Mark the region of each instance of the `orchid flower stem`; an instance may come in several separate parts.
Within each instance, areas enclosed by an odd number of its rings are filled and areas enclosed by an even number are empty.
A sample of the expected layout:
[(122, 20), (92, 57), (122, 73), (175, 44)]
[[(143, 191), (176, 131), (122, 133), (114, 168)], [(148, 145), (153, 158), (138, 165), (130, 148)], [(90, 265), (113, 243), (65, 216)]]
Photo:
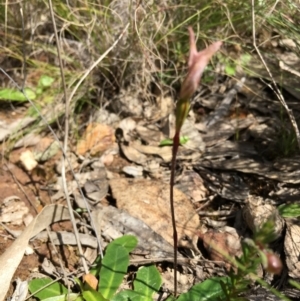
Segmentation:
[(173, 139), (172, 156), (171, 168), (170, 187), (170, 201), (171, 215), (173, 231), (173, 235), (174, 255), (174, 295), (176, 298), (177, 292), (177, 256), (178, 236), (176, 226), (175, 210), (174, 205), (174, 187), (175, 177), (176, 161), (177, 153), (179, 145), (180, 137), (180, 133), (181, 132), (177, 131), (176, 132)]
[(200, 81), (202, 74), (210, 59), (214, 54), (221, 47), (222, 43), (221, 41), (215, 42), (202, 51), (197, 51), (194, 30), (189, 26), (190, 47), (190, 51), (188, 63), (188, 72), (181, 86), (181, 89), (179, 95), (179, 99), (176, 106), (176, 125), (175, 134), (173, 140), (170, 183), (170, 205), (172, 221), (173, 233), (174, 255), (174, 295), (176, 298), (177, 292), (177, 260), (178, 238), (175, 215), (174, 200), (174, 190), (175, 176), (176, 160), (180, 139), (180, 131), (182, 127), (190, 109), (190, 100), (196, 91)]

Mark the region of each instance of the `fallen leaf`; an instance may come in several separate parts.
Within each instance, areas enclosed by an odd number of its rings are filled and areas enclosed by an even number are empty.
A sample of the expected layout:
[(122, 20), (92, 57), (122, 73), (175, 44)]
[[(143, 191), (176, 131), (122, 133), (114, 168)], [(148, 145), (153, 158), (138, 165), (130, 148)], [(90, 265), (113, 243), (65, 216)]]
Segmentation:
[(274, 222), (274, 239), (278, 238), (281, 234), (283, 230), (285, 224), (283, 219), (280, 215), (276, 207), (268, 203), (261, 197), (250, 195), (246, 200), (246, 204), (243, 209), (243, 217), (251, 231), (254, 232), (262, 228), (262, 226), (271, 218)]
[(13, 243), (0, 257), (0, 263), (1, 269), (6, 272), (0, 275), (0, 300), (4, 300), (10, 284), (12, 278), (24, 254), (26, 248), (30, 239), (33, 237), (52, 223), (58, 221), (70, 218), (67, 208), (59, 205), (51, 205), (44, 208), (42, 212), (39, 214)]
[(83, 275), (83, 277), (84, 282), (86, 282), (89, 286), (95, 290), (96, 290), (98, 285), (98, 281), (96, 277), (94, 275), (90, 274), (87, 274)]
[(288, 269), (288, 275), (293, 278), (300, 278), (300, 262), (299, 258), (300, 250), (300, 227), (298, 224), (289, 222), (288, 224), (287, 222), (287, 227), (286, 234), (284, 242), (284, 250), (286, 257), (286, 262)]
[[(151, 181), (144, 179), (114, 179), (110, 181), (110, 184), (113, 196), (116, 200), (117, 207), (126, 210), (130, 215), (143, 221), (157, 233), (161, 235), (169, 244), (173, 245), (173, 231), (171, 221), (169, 194), (169, 184), (156, 181)], [(176, 221), (178, 236), (178, 246), (181, 247), (191, 248), (194, 252), (199, 253), (197, 246), (198, 237), (196, 232), (200, 225), (199, 218), (191, 202), (186, 195), (176, 188), (174, 190), (174, 201)]]
[(77, 145), (77, 153), (82, 156), (88, 152), (93, 156), (103, 152), (109, 148), (115, 142), (115, 138), (113, 129), (109, 126), (104, 124), (94, 123), (90, 123), (84, 133), (82, 137), (79, 141)]
[(231, 227), (226, 226), (217, 230), (208, 230), (207, 232), (199, 234), (199, 237), (203, 240), (203, 244), (211, 260), (227, 262), (227, 267), (230, 267), (230, 263), (227, 258), (230, 257), (240, 256), (242, 252), (241, 247), (239, 235), (237, 233), (236, 229)]

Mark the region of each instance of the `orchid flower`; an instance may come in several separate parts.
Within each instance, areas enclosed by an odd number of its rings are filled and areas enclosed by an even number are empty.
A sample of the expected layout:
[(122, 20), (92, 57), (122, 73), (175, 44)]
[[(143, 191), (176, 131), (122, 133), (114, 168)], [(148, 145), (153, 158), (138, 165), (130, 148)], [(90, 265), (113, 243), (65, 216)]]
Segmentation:
[(218, 51), (222, 44), (222, 41), (215, 42), (202, 51), (198, 52), (196, 47), (195, 36), (193, 29), (189, 26), (189, 38), (190, 50), (188, 64), (188, 72), (186, 78), (182, 84), (176, 109), (176, 133), (179, 132), (182, 126), (190, 108), (190, 100), (193, 95), (197, 89), (204, 70), (207, 65), (214, 54)]

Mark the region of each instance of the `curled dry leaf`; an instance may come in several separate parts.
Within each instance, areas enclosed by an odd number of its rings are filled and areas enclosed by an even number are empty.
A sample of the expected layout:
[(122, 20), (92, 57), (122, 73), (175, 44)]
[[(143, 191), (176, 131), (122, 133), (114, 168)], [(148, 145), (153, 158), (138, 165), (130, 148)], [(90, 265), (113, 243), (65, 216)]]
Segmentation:
[(120, 144), (121, 149), (124, 155), (129, 161), (134, 162), (141, 165), (145, 163), (147, 160), (147, 156), (142, 153), (133, 146), (131, 145)]
[(299, 258), (300, 250), (300, 226), (296, 224), (290, 222), (288, 223), (287, 224), (287, 228), (284, 243), (284, 250), (286, 257), (286, 262), (288, 269), (288, 273), (290, 277), (295, 278), (300, 278), (300, 262)]
[(128, 142), (132, 140), (132, 132), (135, 130), (136, 126), (136, 121), (130, 117), (123, 119), (119, 124), (118, 128), (122, 129), (123, 133), (123, 138)]
[(110, 147), (112, 146), (115, 141), (114, 130), (109, 126), (104, 124), (94, 123), (89, 124), (82, 137), (79, 141), (77, 145), (77, 153), (80, 155), (85, 155), (88, 151), (93, 156), (97, 155), (98, 153), (102, 153)]
[(263, 198), (250, 195), (246, 201), (246, 205), (243, 209), (243, 216), (248, 226), (253, 232), (259, 229), (266, 223), (268, 219), (273, 218), (275, 226), (274, 231), (275, 237), (278, 238), (281, 234), (284, 227), (284, 220), (280, 216), (278, 211), (276, 207), (272, 205), (265, 202)]
[(227, 258), (229, 257), (240, 256), (242, 251), (241, 248), (240, 239), (235, 228), (225, 226), (224, 228), (216, 230), (209, 230), (204, 233), (200, 233), (199, 236), (203, 241), (203, 244), (209, 255), (212, 260), (218, 261), (222, 261), (226, 262), (228, 267), (231, 266)]
[[(141, 220), (153, 229), (157, 233), (161, 235), (169, 244), (173, 245), (173, 231), (171, 221), (169, 195), (169, 184), (156, 181), (151, 181), (144, 179), (133, 179), (131, 180), (123, 178), (110, 180), (110, 184), (113, 196), (116, 200), (117, 207), (125, 210), (134, 217)], [(174, 192), (174, 201), (176, 220), (178, 235), (178, 246), (181, 247), (191, 248), (194, 252), (199, 253), (197, 246), (198, 237), (197, 236), (197, 230), (200, 225), (199, 217), (187, 196), (175, 187)]]

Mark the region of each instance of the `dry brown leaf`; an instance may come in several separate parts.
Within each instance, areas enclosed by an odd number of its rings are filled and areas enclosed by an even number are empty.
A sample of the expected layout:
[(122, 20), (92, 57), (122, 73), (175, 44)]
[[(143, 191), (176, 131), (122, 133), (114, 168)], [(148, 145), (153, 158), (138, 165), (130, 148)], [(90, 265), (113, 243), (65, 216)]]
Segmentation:
[[(92, 215), (96, 225), (96, 228), (100, 235), (108, 241), (110, 241), (126, 234), (132, 234), (138, 238), (138, 244), (134, 251), (138, 254), (147, 254), (151, 258), (164, 258), (173, 256), (173, 247), (162, 236), (155, 232), (141, 220), (132, 216), (126, 211), (110, 206), (103, 206), (99, 203), (92, 212)], [(178, 258), (182, 257), (182, 255), (178, 253)]]
[(284, 227), (284, 220), (280, 216), (278, 211), (276, 207), (272, 205), (265, 202), (263, 198), (251, 195), (247, 198), (245, 207), (243, 209), (243, 216), (248, 226), (253, 232), (257, 230), (262, 228), (263, 224), (267, 222), (268, 219), (272, 219), (275, 224), (274, 233), (277, 239), (280, 236)]
[(156, 146), (147, 145), (143, 145), (139, 143), (135, 142), (134, 141), (131, 145), (138, 151), (144, 154), (158, 155), (160, 157), (166, 162), (170, 162), (172, 158), (172, 148), (169, 146), (162, 147)]
[(42, 212), (39, 214), (13, 243), (0, 257), (0, 265), (3, 271), (6, 271), (0, 275), (0, 300), (4, 300), (10, 284), (10, 282), (19, 264), (22, 259), (24, 252), (28, 244), (29, 239), (33, 237), (52, 223), (60, 220), (69, 219), (69, 214), (67, 208), (57, 205), (51, 205), (44, 208)]
[[(113, 196), (116, 200), (117, 207), (126, 210), (130, 215), (143, 221), (157, 233), (161, 235), (167, 242), (173, 245), (173, 231), (171, 223), (169, 192), (169, 184), (156, 181), (151, 181), (144, 179), (123, 179), (114, 179), (110, 181)], [(189, 248), (198, 253), (197, 242), (198, 238), (196, 232), (200, 225), (199, 218), (192, 204), (186, 195), (174, 187), (174, 201), (176, 222), (178, 234), (178, 246)]]
[(78, 141), (77, 148), (77, 153), (82, 156), (88, 152), (93, 156), (99, 153), (101, 153), (108, 149), (115, 142), (115, 138), (113, 129), (109, 126), (104, 124), (94, 123), (90, 123), (84, 133), (82, 139)]
[(288, 275), (293, 278), (300, 278), (300, 262), (299, 258), (300, 250), (300, 226), (296, 224), (288, 223), (287, 222), (287, 227), (284, 244), (284, 249), (286, 257), (286, 262), (288, 269)]
[(83, 279), (85, 283), (86, 282), (89, 286), (95, 290), (96, 290), (98, 285), (98, 281), (96, 277), (92, 274), (88, 273), (90, 274), (87, 274), (83, 275)]
[(206, 196), (208, 192), (205, 186), (204, 185), (203, 179), (201, 178), (199, 174), (191, 170), (185, 170), (180, 179), (176, 185), (176, 187), (186, 194), (187, 196), (191, 197), (194, 202), (198, 202), (203, 200)]
[(207, 232), (199, 234), (200, 238), (203, 240), (203, 244), (211, 259), (217, 261), (223, 261), (228, 263), (228, 256), (232, 257), (241, 255), (241, 248), (240, 239), (235, 228), (227, 227), (227, 226), (223, 228), (218, 230), (208, 230)]
[(142, 153), (141, 152), (131, 145), (120, 144), (121, 149), (124, 155), (129, 161), (134, 162), (138, 164), (144, 164), (147, 160), (147, 156)]

